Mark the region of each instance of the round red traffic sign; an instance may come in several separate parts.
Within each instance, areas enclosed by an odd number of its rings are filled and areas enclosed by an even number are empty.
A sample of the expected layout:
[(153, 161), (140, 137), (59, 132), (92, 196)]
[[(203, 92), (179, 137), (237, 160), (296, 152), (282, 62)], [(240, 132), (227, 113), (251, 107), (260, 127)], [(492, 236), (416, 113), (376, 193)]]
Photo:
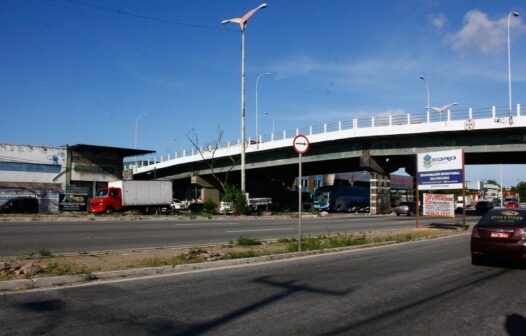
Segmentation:
[(300, 154), (303, 154), (307, 152), (310, 148), (310, 144), (308, 138), (305, 136), (300, 134), (296, 136), (293, 140), (293, 147), (296, 152)]

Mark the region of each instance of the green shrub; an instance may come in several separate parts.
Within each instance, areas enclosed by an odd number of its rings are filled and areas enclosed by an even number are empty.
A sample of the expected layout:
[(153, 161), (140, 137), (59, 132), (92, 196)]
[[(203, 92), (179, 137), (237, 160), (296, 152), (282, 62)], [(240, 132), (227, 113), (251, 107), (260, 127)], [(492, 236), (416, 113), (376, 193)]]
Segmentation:
[(207, 213), (212, 214), (214, 213), (217, 206), (213, 201), (209, 200), (207, 200), (207, 201), (203, 203), (203, 212)]
[(45, 257), (50, 257), (52, 256), (52, 252), (48, 249), (47, 248), (43, 248), (38, 251), (38, 252), (40, 256)]
[(234, 208), (234, 212), (237, 214), (242, 214), (246, 213), (247, 209), (246, 198), (241, 190), (229, 184), (225, 184), (224, 189), (223, 201), (232, 203)]
[(242, 236), (237, 239), (237, 244), (241, 246), (262, 245), (261, 241), (255, 238), (248, 237), (244, 236)]

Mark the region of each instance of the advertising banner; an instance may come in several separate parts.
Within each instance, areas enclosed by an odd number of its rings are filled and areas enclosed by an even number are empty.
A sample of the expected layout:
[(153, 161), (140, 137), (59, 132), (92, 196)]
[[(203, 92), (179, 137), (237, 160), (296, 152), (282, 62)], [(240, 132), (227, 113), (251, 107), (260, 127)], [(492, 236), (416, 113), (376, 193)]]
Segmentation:
[(454, 214), (455, 206), (455, 200), (453, 194), (434, 194), (424, 193), (424, 204), (423, 213), (425, 216), (442, 217), (455, 217), (455, 212)]
[(88, 194), (72, 194), (68, 193), (60, 196), (60, 200), (59, 207), (60, 211), (87, 211), (88, 198)]
[(422, 153), (417, 155), (418, 165), (418, 186), (419, 190), (425, 190), (462, 189), (463, 173), (463, 152), (460, 148), (459, 150), (454, 150), (434, 152)]

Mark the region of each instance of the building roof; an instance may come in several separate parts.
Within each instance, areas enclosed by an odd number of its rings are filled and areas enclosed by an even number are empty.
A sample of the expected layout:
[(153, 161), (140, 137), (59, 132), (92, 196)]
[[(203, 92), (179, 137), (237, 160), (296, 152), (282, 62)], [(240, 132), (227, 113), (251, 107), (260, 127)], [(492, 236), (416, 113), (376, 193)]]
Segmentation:
[(93, 145), (83, 144), (76, 144), (74, 145), (68, 146), (69, 149), (76, 150), (104, 151), (115, 152), (123, 156), (123, 157), (136, 156), (155, 153), (155, 151), (151, 150), (138, 149), (124, 148), (104, 146)]

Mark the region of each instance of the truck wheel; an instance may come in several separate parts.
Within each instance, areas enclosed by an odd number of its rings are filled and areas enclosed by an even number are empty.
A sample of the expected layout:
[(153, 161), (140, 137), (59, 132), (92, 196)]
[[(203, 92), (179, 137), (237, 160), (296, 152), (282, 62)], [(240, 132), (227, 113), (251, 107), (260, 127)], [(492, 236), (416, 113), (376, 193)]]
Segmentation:
[(111, 207), (107, 207), (105, 210), (105, 214), (110, 215), (113, 213), (113, 208)]

